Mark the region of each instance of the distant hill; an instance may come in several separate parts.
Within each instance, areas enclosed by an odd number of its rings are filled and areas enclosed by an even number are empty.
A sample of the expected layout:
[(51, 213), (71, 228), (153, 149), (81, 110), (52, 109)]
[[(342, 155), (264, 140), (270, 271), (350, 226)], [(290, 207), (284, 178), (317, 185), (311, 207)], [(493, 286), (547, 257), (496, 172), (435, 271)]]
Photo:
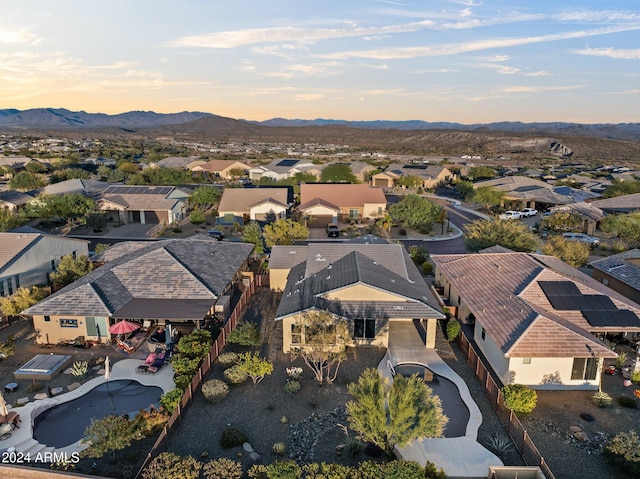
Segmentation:
[(111, 127), (129, 129), (145, 128), (176, 124), (188, 123), (210, 115), (209, 113), (195, 112), (186, 112), (167, 114), (160, 114), (150, 111), (133, 111), (115, 115), (110, 115), (99, 113), (75, 112), (65, 109), (42, 108), (28, 110), (6, 109), (0, 110), (0, 127), (7, 127), (35, 129), (82, 128), (94, 128)]
[(446, 122), (427, 122), (419, 120), (395, 121), (378, 120), (372, 121), (350, 121), (326, 119), (318, 119), (310, 120), (274, 118), (269, 120), (254, 123), (266, 126), (291, 127), (339, 125), (353, 128), (374, 129), (421, 130), (450, 130), (473, 131), (483, 129), (489, 131), (516, 132), (530, 132), (557, 133), (613, 139), (626, 140), (640, 140), (640, 123), (602, 124), (585, 124), (558, 122), (539, 123), (507, 122), (497, 122), (485, 124), (466, 124)]

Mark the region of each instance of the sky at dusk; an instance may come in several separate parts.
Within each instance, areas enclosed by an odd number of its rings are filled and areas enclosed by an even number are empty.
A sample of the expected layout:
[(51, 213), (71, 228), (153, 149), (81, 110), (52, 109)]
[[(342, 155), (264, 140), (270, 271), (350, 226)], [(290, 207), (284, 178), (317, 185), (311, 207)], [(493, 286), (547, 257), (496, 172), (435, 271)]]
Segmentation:
[(341, 0), (245, 0), (229, 1), (207, 0), (3, 0), (0, 18), (0, 109), (50, 107), (113, 114), (134, 110), (151, 110), (161, 113), (201, 111), (238, 119), (263, 120), (276, 117), (308, 119), (453, 121), (467, 124), (500, 121), (566, 121), (586, 123), (640, 122), (640, 3), (636, 0), (579, 1), (467, 0)]

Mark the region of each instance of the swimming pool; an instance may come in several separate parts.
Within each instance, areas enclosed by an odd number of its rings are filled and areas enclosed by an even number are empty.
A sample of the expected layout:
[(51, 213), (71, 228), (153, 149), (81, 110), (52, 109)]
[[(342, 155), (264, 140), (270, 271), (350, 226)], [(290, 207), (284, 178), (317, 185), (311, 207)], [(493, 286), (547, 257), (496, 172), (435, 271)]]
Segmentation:
[[(427, 383), (434, 395), (439, 396), (444, 414), (448, 417), (448, 422), (444, 432), (444, 438), (464, 437), (466, 434), (466, 429), (469, 422), (470, 414), (468, 408), (462, 399), (457, 386), (450, 380), (438, 375), (434, 374), (434, 380)], [(396, 373), (407, 377), (417, 373), (422, 377), (428, 368), (421, 365), (407, 364), (394, 366)]]
[(162, 388), (155, 386), (145, 386), (134, 380), (112, 380), (104, 383), (94, 388), (84, 395), (70, 401), (59, 404), (41, 413), (34, 419), (33, 438), (42, 444), (57, 448), (65, 447), (79, 441), (93, 418), (99, 419), (111, 415), (119, 415), (128, 414), (131, 418), (141, 409), (146, 409), (152, 405), (157, 406), (159, 399), (163, 392)]

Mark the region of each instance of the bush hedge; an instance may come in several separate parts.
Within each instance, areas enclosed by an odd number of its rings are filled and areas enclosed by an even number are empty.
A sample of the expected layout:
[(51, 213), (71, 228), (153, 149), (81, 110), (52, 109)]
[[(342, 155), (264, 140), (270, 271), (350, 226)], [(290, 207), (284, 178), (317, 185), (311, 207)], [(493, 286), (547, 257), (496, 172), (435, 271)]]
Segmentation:
[(506, 406), (514, 412), (518, 414), (528, 414), (535, 409), (537, 402), (537, 392), (524, 385), (518, 384), (511, 384), (503, 387), (501, 390), (503, 400)]

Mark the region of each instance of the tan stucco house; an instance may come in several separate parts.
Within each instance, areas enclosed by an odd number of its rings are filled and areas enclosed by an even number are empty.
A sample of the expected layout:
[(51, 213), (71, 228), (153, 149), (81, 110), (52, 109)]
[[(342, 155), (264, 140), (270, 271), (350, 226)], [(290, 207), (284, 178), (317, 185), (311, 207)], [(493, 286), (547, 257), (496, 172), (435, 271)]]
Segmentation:
[(438, 165), (412, 164), (401, 164), (397, 163), (388, 166), (384, 171), (373, 175), (371, 179), (372, 185), (378, 187), (391, 188), (396, 186), (397, 179), (408, 176), (415, 176), (420, 178), (421, 182), (420, 186), (425, 189), (434, 188), (439, 185), (447, 182), (454, 178), (453, 174), (448, 168)]
[(150, 242), (132, 242), (118, 243), (94, 260), (106, 263), (21, 313), (32, 317), (38, 344), (54, 344), (84, 336), (87, 341), (105, 342), (111, 339), (109, 326), (122, 319), (142, 324), (145, 320), (160, 323), (174, 323), (189, 324), (197, 327), (215, 313), (216, 303), (226, 303), (242, 280), (242, 274), (246, 269), (254, 245), (235, 242), (221, 242), (204, 235), (197, 235), (188, 239), (178, 239)]
[(635, 334), (640, 332), (640, 306), (581, 272), (567, 265), (557, 258), (544, 255), (501, 251), (496, 253), (445, 255), (432, 255), (431, 259), (435, 266), (435, 284), (441, 288), (441, 293), (456, 310), (457, 319), (473, 331), (471, 339), (484, 355), (496, 376), (503, 384), (518, 383), (540, 389), (597, 389), (600, 383), (603, 359), (617, 357), (616, 353), (599, 338), (605, 338), (607, 334)]
[(168, 225), (181, 220), (185, 218), (188, 205), (188, 199), (192, 191), (187, 188), (179, 188), (171, 186), (138, 186), (112, 185), (105, 189), (96, 203), (97, 209), (108, 212), (111, 220), (124, 224), (132, 223), (151, 224), (161, 224)]
[(385, 214), (387, 201), (382, 188), (372, 187), (367, 184), (353, 184), (320, 183), (316, 184), (300, 184), (300, 204), (297, 210), (307, 218), (307, 224), (311, 227), (323, 227), (330, 223), (346, 222), (379, 217)]
[(211, 160), (209, 161), (198, 165), (191, 168), (191, 170), (196, 172), (200, 171), (205, 172), (224, 179), (229, 179), (233, 178), (235, 173), (243, 172), (240, 176), (247, 175), (252, 166), (246, 163), (235, 160)]
[(289, 191), (287, 187), (261, 188), (225, 188), (220, 201), (218, 209), (218, 217), (229, 223), (234, 221), (239, 222), (243, 219), (258, 221), (264, 221), (269, 213), (273, 213), (277, 217), (284, 217), (289, 207), (288, 201)]
[(271, 289), (284, 290), (275, 318), (282, 323), (283, 351), (287, 352), (304, 341), (304, 333), (299, 327), (300, 316), (309, 311), (329, 311), (335, 318), (347, 321), (352, 335), (352, 345), (358, 346), (371, 345), (387, 347), (391, 324), (398, 321), (419, 322), (426, 333), (425, 347), (434, 347), (437, 320), (445, 317), (405, 249), (400, 244), (384, 244), (343, 243), (339, 244), (311, 244), (307, 246), (274, 246), (269, 260)]

